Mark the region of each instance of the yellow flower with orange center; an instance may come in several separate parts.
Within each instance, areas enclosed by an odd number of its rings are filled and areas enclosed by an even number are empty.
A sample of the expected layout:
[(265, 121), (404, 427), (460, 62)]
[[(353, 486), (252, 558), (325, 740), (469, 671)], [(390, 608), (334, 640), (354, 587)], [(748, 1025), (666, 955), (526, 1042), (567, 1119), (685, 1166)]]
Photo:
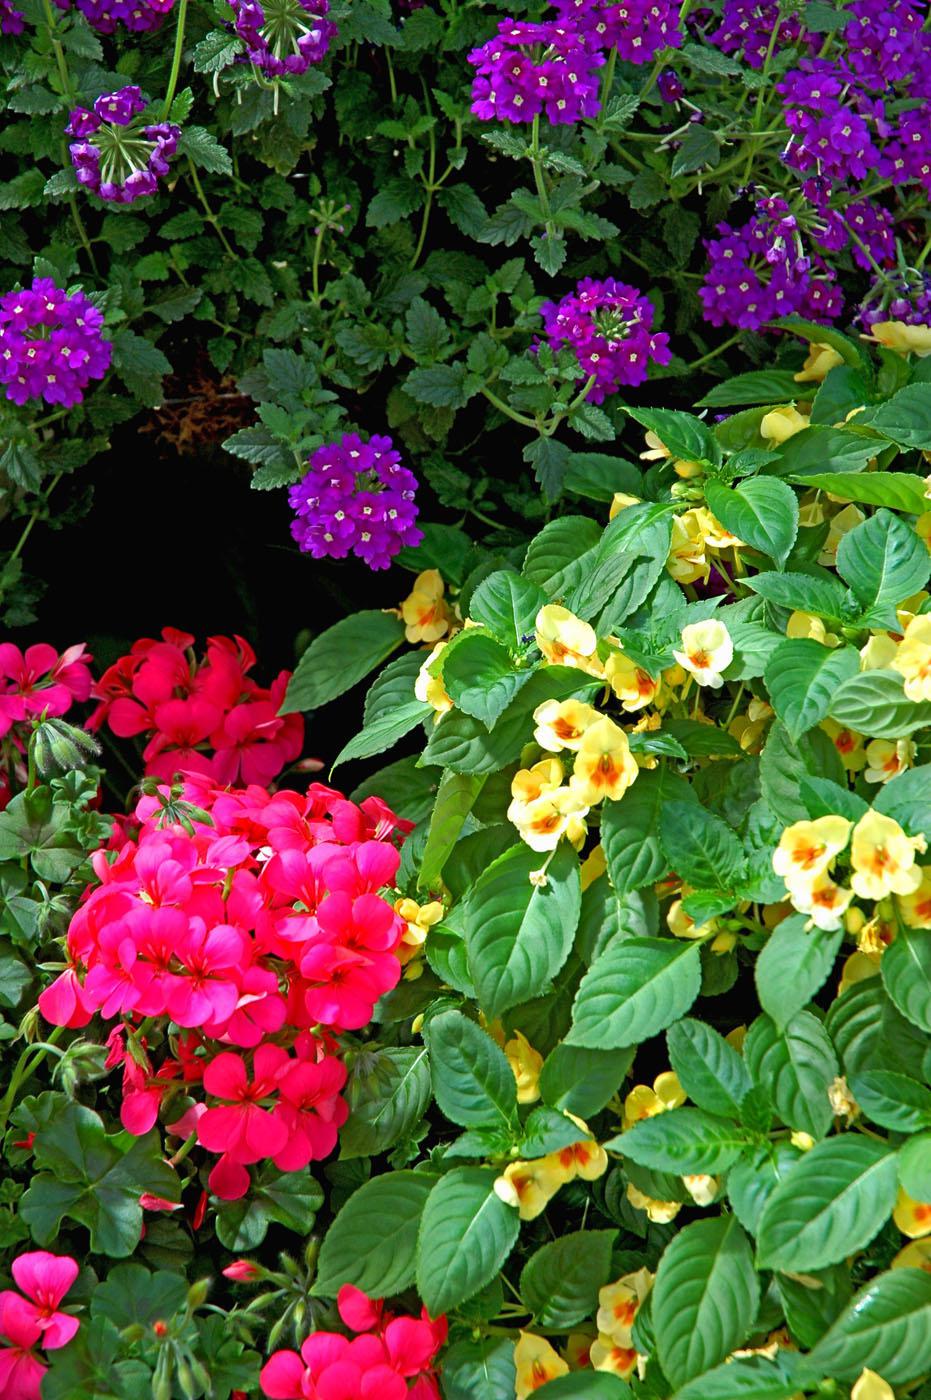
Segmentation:
[(642, 1084), (634, 1087), (625, 1098), (623, 1112), (623, 1126), (625, 1131), (635, 1123), (652, 1117), (680, 1106), (685, 1103), (687, 1097), (676, 1074), (670, 1070), (658, 1075), (654, 1080), (652, 1088)]
[(453, 707), (453, 703), (446, 690), (443, 682), (441, 668), (438, 674), (432, 674), (433, 665), (445, 650), (447, 643), (440, 642), (434, 647), (422, 665), (415, 681), (414, 689), (415, 697), (423, 703), (429, 703), (436, 712), (434, 722)]
[(931, 615), (921, 614), (908, 622), (901, 642), (891, 663), (892, 668), (903, 676), (905, 697), (914, 702), (931, 700)]
[[(549, 1165), (552, 1170), (560, 1176), (563, 1184), (579, 1178), (590, 1182), (601, 1177), (607, 1169), (608, 1159), (604, 1148), (589, 1136), (550, 1154), (541, 1160)], [(575, 1119), (587, 1130), (586, 1125)]]
[(931, 1234), (931, 1203), (915, 1200), (901, 1187), (893, 1214), (893, 1220), (900, 1231), (911, 1239), (921, 1238)]
[(843, 926), (845, 913), (853, 897), (852, 890), (839, 886), (827, 874), (821, 873), (808, 883), (796, 882), (790, 886), (792, 903), (795, 909), (810, 916), (810, 923), (825, 931), (835, 931)]
[(844, 362), (841, 355), (829, 345), (816, 342), (810, 342), (808, 354), (801, 370), (794, 374), (795, 381), (799, 383), (812, 382), (821, 383), (830, 371)]
[(514, 775), (511, 785), (511, 793), (514, 800), (523, 803), (530, 803), (545, 793), (555, 790), (562, 785), (565, 772), (558, 758), (548, 758), (538, 762), (528, 769), (521, 769)]
[(898, 896), (896, 901), (901, 919), (907, 927), (919, 929), (931, 929), (931, 867), (920, 867), (921, 882), (912, 893)]
[(566, 749), (577, 750), (587, 729), (599, 719), (599, 713), (592, 706), (578, 700), (571, 699), (561, 701), (549, 700), (537, 707), (533, 715), (535, 724), (534, 739), (539, 746), (549, 752), (558, 753)]
[(514, 1348), (516, 1400), (523, 1400), (549, 1382), (570, 1372), (568, 1364), (545, 1338), (522, 1331)]
[(726, 529), (706, 507), (697, 507), (696, 513), (704, 538), (706, 546), (714, 550), (719, 551), (730, 548), (744, 548), (746, 543)]
[(709, 935), (715, 927), (715, 921), (711, 920), (700, 926), (696, 925), (693, 919), (685, 910), (681, 898), (672, 902), (667, 913), (666, 920), (669, 930), (677, 937), (685, 939), (700, 939)]
[(733, 661), (733, 644), (726, 625), (715, 619), (689, 624), (681, 630), (681, 650), (673, 650), (674, 659), (695, 679), (698, 685), (720, 688), (723, 682), (723, 672)]
[(931, 326), (913, 325), (898, 320), (890, 320), (874, 323), (870, 328), (870, 333), (861, 337), (879, 344), (886, 348), (903, 355), (913, 353), (919, 358), (923, 358), (931, 354)]
[(898, 644), (887, 632), (872, 633), (869, 640), (860, 650), (860, 670), (865, 671), (890, 668), (897, 652)]
[(642, 667), (621, 651), (612, 651), (606, 661), (604, 670), (605, 678), (626, 712), (634, 712), (653, 702), (660, 688), (660, 681), (655, 679)]
[(535, 851), (542, 852), (554, 850), (564, 835), (577, 849), (581, 846), (586, 836), (585, 818), (589, 809), (577, 791), (568, 786), (546, 791), (540, 796), (528, 802), (514, 799), (507, 810), (508, 819), (514, 824), (525, 844)]
[(505, 1043), (504, 1050), (516, 1082), (518, 1102), (523, 1104), (535, 1102), (540, 1097), (539, 1078), (543, 1063), (543, 1056), (539, 1054), (519, 1030), (515, 1030), (512, 1038)]
[(551, 603), (540, 609), (535, 622), (537, 644), (546, 659), (551, 663), (580, 669), (596, 676), (602, 675), (602, 666), (596, 654), (597, 638), (593, 628), (565, 608)]
[(439, 570), (432, 569), (420, 573), (417, 577), (411, 592), (401, 605), (401, 615), (405, 625), (405, 636), (407, 641), (413, 643), (425, 642), (434, 643), (446, 636), (453, 622), (453, 616), (444, 599), (444, 582)]
[(706, 545), (701, 519), (695, 508), (673, 518), (671, 536), (666, 568), (672, 578), (681, 584), (693, 583), (699, 580), (706, 581), (710, 574), (710, 565), (706, 558)]
[(638, 776), (639, 770), (636, 760), (631, 753), (626, 733), (606, 715), (587, 729), (577, 750), (573, 774), (570, 780), (570, 788), (580, 802), (588, 808), (605, 798), (619, 800)]
[(681, 1202), (672, 1202), (657, 1200), (650, 1197), (636, 1188), (632, 1182), (628, 1182), (626, 1189), (627, 1199), (635, 1209), (643, 1210), (652, 1223), (663, 1224), (670, 1223), (678, 1214), (682, 1207)]
[(405, 928), (397, 954), (402, 964), (407, 963), (419, 953), (432, 927), (442, 919), (444, 911), (441, 902), (433, 901), (421, 906), (409, 898), (401, 898), (394, 903), (395, 910), (405, 923)]
[(923, 1238), (911, 1242), (902, 1249), (893, 1259), (890, 1267), (894, 1269), (901, 1268), (918, 1268), (925, 1272), (931, 1273), (931, 1238)]
[(810, 821), (804, 820), (793, 824), (784, 830), (772, 859), (775, 873), (782, 876), (790, 890), (799, 885), (808, 885), (828, 871), (836, 857), (848, 845), (852, 823), (840, 815), (829, 815)]
[(809, 417), (799, 412), (794, 405), (786, 405), (772, 410), (762, 418), (759, 427), (759, 433), (767, 442), (778, 446), (809, 426)]
[(866, 781), (873, 783), (884, 783), (912, 766), (916, 755), (916, 746), (911, 740), (904, 738), (896, 741), (874, 740), (867, 745), (865, 751), (868, 764), (864, 774)]
[(596, 1321), (598, 1332), (620, 1346), (628, 1347), (632, 1345), (631, 1334), (636, 1317), (641, 1305), (652, 1289), (654, 1276), (648, 1269), (642, 1268), (638, 1271), (625, 1274), (616, 1281), (601, 1288), (598, 1295), (599, 1305)]
[(719, 1181), (714, 1177), (707, 1174), (683, 1175), (682, 1181), (697, 1206), (705, 1207), (713, 1203), (717, 1197), (719, 1189)]
[(637, 1365), (638, 1354), (635, 1348), (623, 1346), (613, 1341), (610, 1336), (600, 1334), (589, 1351), (591, 1363), (596, 1371), (608, 1372), (626, 1380), (632, 1375)]
[(920, 887), (923, 872), (915, 863), (916, 852), (925, 852), (927, 844), (923, 836), (908, 837), (896, 821), (886, 815), (870, 810), (860, 819), (853, 831), (851, 843), (851, 861), (854, 872), (851, 879), (853, 890), (860, 898), (880, 900), (890, 894), (909, 895)]
[(506, 1204), (518, 1209), (520, 1220), (532, 1220), (539, 1216), (552, 1198), (564, 1183), (564, 1177), (555, 1170), (546, 1157), (533, 1161), (517, 1161), (510, 1163), (494, 1183), (495, 1194)]
[(818, 558), (818, 562), (823, 565), (835, 565), (837, 552), (841, 539), (865, 520), (865, 514), (855, 505), (851, 503), (832, 517), (829, 522), (829, 531)]
[(829, 735), (846, 770), (851, 773), (860, 772), (866, 766), (865, 741), (862, 735), (831, 720), (824, 720), (820, 727)]

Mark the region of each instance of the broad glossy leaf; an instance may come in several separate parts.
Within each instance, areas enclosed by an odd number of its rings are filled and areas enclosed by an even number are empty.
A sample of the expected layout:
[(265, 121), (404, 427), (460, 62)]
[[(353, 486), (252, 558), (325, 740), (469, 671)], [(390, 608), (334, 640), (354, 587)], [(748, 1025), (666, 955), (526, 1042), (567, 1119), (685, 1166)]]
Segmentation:
[(524, 1302), (533, 1314), (536, 1325), (546, 1328), (567, 1329), (593, 1314), (597, 1310), (599, 1289), (611, 1279), (611, 1256), (617, 1230), (582, 1230), (566, 1234), (538, 1249), (526, 1263), (520, 1277), (519, 1291)]
[(758, 1309), (760, 1292), (749, 1242), (734, 1215), (697, 1221), (681, 1230), (667, 1245), (660, 1260), (652, 1293), (651, 1315), (663, 1371), (674, 1385), (683, 1385), (721, 1362), (743, 1341)]
[(334, 1298), (341, 1287), (348, 1282), (371, 1296), (393, 1296), (409, 1286), (414, 1281), (417, 1235), (425, 1203), (436, 1180), (432, 1174), (405, 1170), (379, 1175), (361, 1185), (343, 1206), (324, 1238), (312, 1291), (316, 1295)]
[(870, 1120), (892, 1131), (915, 1134), (931, 1127), (931, 1089), (900, 1073), (884, 1070), (865, 1070), (850, 1076), (849, 1085), (856, 1101)]
[(798, 478), (798, 483), (808, 488), (824, 491), (843, 500), (881, 506), (917, 515), (926, 511), (928, 505), (924, 478), (910, 473), (877, 471), (857, 473), (827, 473), (806, 475)]
[(791, 1400), (800, 1393), (800, 1387), (809, 1385), (818, 1378), (819, 1373), (806, 1358), (781, 1349), (776, 1358), (772, 1359), (758, 1355), (737, 1358), (716, 1367), (676, 1391), (672, 1400)]
[(696, 1108), (680, 1107), (637, 1122), (628, 1130), (605, 1144), (609, 1149), (617, 1151), (643, 1166), (677, 1175), (724, 1172), (735, 1163), (748, 1142), (747, 1134), (729, 1121)]
[(702, 889), (731, 890), (745, 874), (746, 861), (737, 834), (721, 819), (701, 806), (673, 800), (664, 803), (660, 816), (660, 840), (670, 867), (683, 880)]
[(706, 486), (705, 495), (708, 506), (714, 516), (724, 527), (750, 547), (770, 557), (778, 564), (784, 563), (796, 539), (799, 516), (796, 493), (785, 483), (774, 477), (757, 476), (744, 481), (733, 489), (711, 480)]
[(832, 649), (810, 638), (786, 640), (775, 649), (766, 667), (765, 680), (773, 708), (785, 725), (791, 739), (795, 741), (826, 717), (830, 710), (834, 693), (839, 685), (859, 672), (860, 658), (856, 649), (850, 645)]
[(386, 1048), (361, 1056), (352, 1073), (348, 1097), (351, 1113), (340, 1134), (340, 1156), (346, 1158), (377, 1154), (388, 1150), (408, 1135), (425, 1113), (431, 1099), (431, 1074), (426, 1048), (412, 1046)]
[(547, 594), (532, 582), (512, 570), (500, 570), (486, 577), (473, 592), (469, 606), (469, 615), (475, 621), (484, 625), (497, 640), (510, 650), (518, 650), (533, 641), (536, 615), (547, 602)]
[(317, 708), (351, 689), (400, 645), (404, 637), (404, 624), (398, 617), (378, 610), (367, 610), (343, 619), (314, 639), (303, 654), (290, 680), (281, 713), (286, 713)]
[(900, 1268), (879, 1275), (860, 1290), (813, 1352), (810, 1359), (823, 1373), (844, 1381), (854, 1381), (866, 1367), (881, 1375), (891, 1386), (906, 1383), (926, 1371), (931, 1348), (931, 1276), (919, 1269)]
[(516, 1124), (517, 1106), (515, 1079), (504, 1053), (490, 1036), (470, 1019), (457, 1011), (452, 1010), (430, 1019), (424, 1032), (429, 1050), (434, 1092), (439, 1107), (451, 1121), (466, 1127), (499, 1127), (510, 1129)]
[(804, 1131), (817, 1138), (823, 1137), (831, 1127), (834, 1116), (827, 1090), (839, 1071), (833, 1046), (821, 1022), (808, 1011), (799, 1011), (781, 1030), (768, 1015), (759, 1016), (751, 1026), (744, 1045), (745, 1060), (756, 1082), (769, 1093), (775, 1108), (784, 1123), (792, 1129)]
[(581, 981), (573, 1006), (572, 1028), (567, 1038), (568, 1044), (595, 1049), (621, 1048), (641, 1042), (662, 1030), (687, 1012), (699, 993), (701, 977), (699, 944), (680, 940), (649, 938), (624, 938), (609, 946), (595, 961)]
[(896, 819), (909, 836), (923, 835), (931, 843), (931, 787), (924, 766), (920, 766), (901, 773), (887, 783), (882, 785), (873, 802), (874, 809)]
[(660, 844), (660, 812), (667, 801), (697, 802), (693, 788), (678, 775), (661, 767), (654, 770), (641, 770), (637, 780), (620, 802), (605, 801), (602, 810), (601, 838), (612, 883), (617, 893), (622, 894), (652, 884), (668, 871), (668, 861)]
[(829, 715), (841, 724), (856, 731), (880, 738), (899, 739), (931, 724), (931, 701), (912, 702), (905, 696), (903, 676), (890, 669), (869, 671), (851, 677), (839, 686), (833, 697)]
[(563, 1041), (557, 1044), (544, 1061), (539, 1082), (543, 1101), (553, 1107), (587, 1118), (602, 1109), (619, 1087), (633, 1060), (633, 1046), (624, 1051), (589, 1049), (567, 1044)]
[(690, 1018), (684, 1018), (671, 1026), (666, 1033), (671, 1065), (688, 1097), (699, 1107), (716, 1114), (735, 1118), (739, 1116), (741, 1102), (752, 1087), (750, 1075), (741, 1056), (718, 1032), (704, 1022)]
[(427, 889), (434, 887), (459, 837), (466, 820), (486, 780), (485, 775), (448, 773), (443, 776), (437, 793), (422, 857), (418, 883), (419, 887)]
[(502, 1202), (493, 1190), (497, 1172), (493, 1169), (462, 1167), (455, 1168), (439, 1180), (427, 1199), (420, 1227), (416, 1278), (418, 1291), (431, 1316), (435, 1317), (458, 1306), (487, 1284), (497, 1273), (509, 1255), (519, 1231), (518, 1210)]
[(879, 967), (886, 991), (900, 1012), (911, 1022), (925, 1032), (931, 1032), (931, 940), (927, 936), (927, 930), (916, 930), (903, 926), (891, 945), (885, 951)]
[(754, 974), (760, 1004), (781, 1030), (815, 996), (831, 973), (844, 935), (843, 929), (831, 933), (808, 928), (808, 915), (791, 915), (776, 926), (757, 958)]
[(881, 509), (842, 537), (837, 553), (837, 569), (854, 593), (863, 610), (864, 618), (878, 625), (888, 623), (895, 627), (895, 607), (924, 587), (931, 572), (931, 556), (913, 528), (889, 510)]
[(450, 652), (443, 666), (443, 680), (449, 694), (456, 706), (491, 729), (505, 709), (531, 677), (532, 671), (516, 669), (506, 647), (478, 630), (470, 630)]

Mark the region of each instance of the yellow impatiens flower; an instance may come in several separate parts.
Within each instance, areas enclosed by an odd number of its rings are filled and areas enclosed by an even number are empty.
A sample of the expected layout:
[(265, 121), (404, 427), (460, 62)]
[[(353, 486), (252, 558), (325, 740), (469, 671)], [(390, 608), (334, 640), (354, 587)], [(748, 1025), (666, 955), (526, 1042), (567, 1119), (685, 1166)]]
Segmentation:
[(818, 562), (823, 565), (832, 565), (836, 563), (837, 550), (842, 538), (865, 520), (866, 516), (857, 506), (851, 503), (831, 518), (829, 522), (829, 531), (818, 558)]
[(591, 1364), (595, 1370), (612, 1373), (625, 1380), (631, 1376), (636, 1368), (638, 1356), (636, 1349), (620, 1345), (612, 1341), (610, 1336), (600, 1334), (590, 1349)]
[(891, 668), (903, 675), (905, 696), (913, 702), (931, 700), (931, 615), (921, 614), (908, 622), (901, 642), (891, 663)]
[(671, 1202), (656, 1200), (643, 1193), (629, 1181), (626, 1190), (627, 1199), (634, 1208), (645, 1211), (648, 1218), (652, 1223), (663, 1224), (670, 1223), (678, 1214), (682, 1207), (681, 1202)]
[(448, 643), (440, 642), (431, 651), (422, 665), (416, 678), (414, 687), (415, 697), (423, 703), (429, 703), (436, 712), (434, 722), (453, 707), (453, 703), (445, 688), (441, 673), (435, 676), (431, 674), (431, 667), (444, 651)]
[(925, 1238), (909, 1242), (893, 1259), (890, 1267), (894, 1269), (899, 1268), (918, 1268), (931, 1274), (931, 1238)]
[(535, 724), (534, 739), (539, 746), (549, 752), (558, 753), (565, 749), (577, 750), (587, 729), (599, 719), (599, 713), (592, 706), (578, 700), (571, 699), (563, 701), (549, 700), (538, 706), (533, 715)]
[(861, 1109), (850, 1090), (845, 1076), (836, 1076), (828, 1088), (828, 1097), (835, 1116), (846, 1118), (848, 1126), (860, 1115)]
[(786, 828), (773, 855), (772, 862), (775, 873), (782, 876), (791, 890), (798, 885), (808, 885), (820, 876), (826, 874), (838, 854), (845, 849), (849, 840), (852, 823), (840, 815), (828, 815), (811, 821), (803, 820)]
[(669, 930), (677, 937), (685, 939), (702, 939), (714, 931), (715, 921), (711, 920), (699, 927), (685, 910), (681, 899), (677, 899), (672, 902), (667, 913), (666, 920)]
[(759, 434), (769, 442), (777, 446), (809, 426), (809, 416), (799, 412), (794, 405), (787, 405), (772, 410), (763, 417), (759, 426)]
[(696, 512), (707, 547), (719, 551), (730, 548), (745, 548), (745, 542), (727, 530), (706, 507), (697, 507)]
[(578, 849), (584, 841), (586, 833), (585, 817), (589, 810), (577, 791), (568, 786), (544, 791), (540, 796), (526, 803), (516, 798), (509, 805), (507, 816), (517, 829), (524, 843), (534, 851), (543, 852), (554, 850), (564, 835)]
[(911, 1239), (922, 1238), (931, 1234), (931, 1203), (918, 1201), (911, 1197), (904, 1189), (900, 1187), (893, 1215), (893, 1220), (900, 1231)]
[(395, 910), (405, 923), (405, 928), (397, 954), (402, 964), (407, 963), (419, 953), (428, 935), (430, 929), (443, 918), (443, 905), (436, 900), (420, 906), (411, 898), (401, 898), (394, 903)]
[(873, 783), (884, 783), (912, 766), (916, 755), (916, 745), (908, 739), (904, 738), (894, 742), (886, 740), (873, 740), (866, 747), (865, 751), (868, 764), (864, 774), (866, 781)]
[(915, 523), (915, 530), (919, 538), (923, 540), (927, 549), (931, 552), (931, 512), (926, 512), (919, 516)]
[(635, 1123), (657, 1115), (683, 1105), (687, 1097), (676, 1074), (670, 1070), (658, 1075), (654, 1080), (652, 1088), (643, 1084), (635, 1086), (625, 1098), (623, 1112), (623, 1126), (625, 1131)]
[[(647, 450), (639, 454), (640, 460), (652, 461), (667, 460), (672, 459), (672, 454), (659, 437), (651, 430), (647, 430), (645, 434), (645, 440), (647, 444)], [(678, 476), (686, 479), (693, 477), (701, 473), (702, 469), (701, 463), (697, 461), (681, 459), (673, 459), (673, 466)]]
[(606, 715), (587, 729), (577, 751), (570, 787), (579, 801), (588, 807), (596, 804), (604, 798), (619, 800), (638, 776), (639, 769), (635, 759), (631, 753), (626, 733)]
[(504, 1052), (516, 1080), (518, 1102), (523, 1104), (535, 1102), (540, 1097), (539, 1078), (543, 1063), (543, 1057), (519, 1030), (515, 1030), (513, 1037), (504, 1044)]
[(592, 627), (565, 608), (554, 604), (542, 607), (535, 620), (536, 642), (544, 656), (551, 663), (580, 669), (596, 676), (602, 675), (602, 666), (596, 655), (597, 637)]
[(672, 578), (682, 585), (699, 581), (707, 581), (710, 574), (710, 567), (705, 554), (706, 545), (701, 519), (697, 510), (691, 509), (673, 518), (671, 536), (666, 568)]
[(829, 345), (816, 342), (810, 342), (808, 354), (801, 370), (794, 374), (795, 381), (799, 383), (813, 382), (818, 383), (822, 382), (830, 370), (843, 363), (842, 356)]
[(884, 814), (869, 810), (858, 822), (853, 832), (851, 843), (851, 860), (854, 872), (851, 881), (854, 892), (863, 899), (880, 900), (890, 894), (909, 895), (919, 888), (922, 878), (921, 868), (915, 865), (915, 854), (926, 850), (927, 844), (923, 836), (908, 837), (896, 821)]
[(733, 659), (733, 643), (725, 623), (714, 619), (687, 625), (682, 629), (681, 636), (682, 651), (674, 650), (673, 654), (677, 662), (694, 678), (698, 685), (720, 688), (723, 682), (722, 672), (728, 667)]
[(444, 599), (444, 582), (439, 570), (431, 569), (417, 575), (411, 594), (401, 603), (401, 615), (405, 625), (405, 636), (407, 641), (413, 643), (434, 643), (446, 636), (453, 621), (453, 616)]
[(561, 762), (556, 758), (547, 758), (538, 762), (528, 769), (521, 769), (514, 775), (511, 785), (511, 793), (514, 800), (525, 804), (533, 801), (545, 793), (555, 790), (563, 784), (564, 772)]
[(599, 1306), (596, 1318), (598, 1332), (620, 1346), (628, 1347), (632, 1346), (632, 1329), (641, 1305), (651, 1291), (655, 1276), (645, 1267), (637, 1271), (625, 1274), (615, 1282), (602, 1287), (599, 1291)]
[(514, 1360), (516, 1375), (516, 1400), (524, 1400), (548, 1382), (569, 1373), (569, 1365), (545, 1338), (522, 1331), (514, 1348)]
[(613, 520), (621, 511), (641, 502), (642, 498), (623, 492), (614, 492), (609, 512), (609, 520)]
[(795, 909), (810, 916), (810, 923), (825, 931), (835, 931), (843, 926), (845, 914), (853, 897), (852, 890), (839, 886), (826, 874), (820, 874), (810, 881), (793, 883), (790, 888), (792, 902)]
[(860, 671), (866, 671), (880, 669), (888, 669), (892, 664), (898, 649), (898, 644), (887, 632), (873, 633), (869, 640), (860, 650)]
[(583, 893), (601, 876), (605, 874), (607, 869), (607, 859), (602, 845), (600, 843), (592, 849), (582, 864), (580, 872), (581, 882), (581, 888)]
[(919, 929), (931, 929), (931, 867), (920, 867), (921, 880), (919, 885), (912, 893), (898, 896), (897, 903), (899, 914), (907, 927)]
[(685, 1175), (681, 1178), (683, 1183), (696, 1205), (704, 1207), (713, 1203), (717, 1197), (720, 1188), (718, 1180), (713, 1176), (706, 1174)]
[[(606, 1150), (590, 1136), (587, 1136), (551, 1154), (541, 1160), (549, 1165), (551, 1169), (559, 1175), (563, 1184), (579, 1178), (588, 1181), (593, 1181), (601, 1177), (608, 1168), (608, 1160)], [(587, 1125), (572, 1115), (568, 1115), (587, 1133)]]
[(517, 1161), (510, 1163), (494, 1183), (495, 1194), (506, 1204), (518, 1209), (520, 1220), (532, 1220), (539, 1216), (552, 1198), (564, 1183), (565, 1178), (556, 1171), (548, 1158), (542, 1158), (534, 1161)]
[(660, 682), (652, 677), (646, 670), (621, 651), (612, 651), (605, 663), (604, 674), (607, 682), (626, 712), (634, 712), (651, 703), (656, 697), (660, 687)]
[(851, 773), (860, 772), (866, 766), (865, 741), (862, 735), (829, 719), (823, 721), (820, 727), (831, 739), (847, 771)]
[(791, 639), (812, 639), (827, 647), (833, 648), (839, 644), (840, 638), (835, 634), (827, 632), (823, 620), (818, 616), (802, 611), (794, 611), (787, 620), (786, 636)]
[(931, 354), (931, 326), (919, 325), (911, 325), (901, 321), (891, 320), (874, 323), (870, 328), (870, 334), (861, 338), (872, 341), (900, 354), (914, 353), (918, 358), (923, 358)]
[(762, 743), (769, 721), (774, 717), (774, 711), (768, 702), (754, 697), (749, 702), (746, 714), (736, 716), (728, 726), (728, 731), (738, 742), (744, 751), (750, 753), (759, 753), (762, 747)]

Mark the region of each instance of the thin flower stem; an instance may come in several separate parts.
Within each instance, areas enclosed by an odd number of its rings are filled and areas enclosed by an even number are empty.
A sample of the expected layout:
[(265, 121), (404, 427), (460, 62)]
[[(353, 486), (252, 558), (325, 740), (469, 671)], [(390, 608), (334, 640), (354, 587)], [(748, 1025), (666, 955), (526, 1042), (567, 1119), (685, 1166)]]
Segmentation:
[(481, 392), (493, 406), (516, 422), (524, 426), (537, 430), (539, 425), (536, 421), (514, 410), (485, 385), (481, 387)]
[(411, 271), (416, 267), (424, 247), (430, 219), (435, 188), (436, 160), (436, 141), (432, 127), (429, 132), (429, 155), (428, 174), (424, 182), (425, 186), (426, 196), (418, 239), (413, 256), (409, 265)]
[(50, 0), (42, 0), (44, 13), (49, 33), (50, 42), (54, 53), (63, 95), (72, 107), (77, 104), (77, 94), (71, 79), (65, 54), (57, 35), (57, 24)]
[(540, 119), (538, 115), (533, 118), (529, 153), (533, 169), (535, 186), (543, 215), (547, 237), (551, 235), (554, 231), (548, 193), (542, 167), (542, 155), (539, 139), (539, 131)]
[(188, 0), (179, 0), (172, 64), (169, 77), (168, 85), (162, 108), (162, 121), (168, 120), (175, 95), (179, 78), (185, 32)]
[(23, 1050), (11, 1077), (7, 1090), (0, 1103), (0, 1132), (4, 1129), (8, 1118), (15, 1104), (18, 1091), (48, 1054), (54, 1051), (56, 1043), (61, 1037), (65, 1028), (57, 1025), (50, 1033), (47, 1041), (38, 1047), (31, 1045)]
[(189, 1136), (178, 1150), (168, 1161), (168, 1165), (174, 1167), (187, 1157), (198, 1141), (198, 1136), (196, 1128)]
[(236, 260), (237, 255), (224, 234), (212, 209), (203, 188), (192, 160), (188, 157), (188, 167), (190, 176), (199, 200), (204, 210), (205, 218), (212, 226), (227, 254)]
[[(33, 510), (17, 542), (8, 558), (8, 562), (12, 563), (19, 557), (38, 519), (38, 502), (37, 508)], [(53, 478), (43, 494), (42, 499), (46, 504), (50, 495), (62, 478), (63, 473), (59, 472)]]
[(731, 336), (714, 349), (697, 359), (689, 363), (688, 368), (691, 370), (701, 367), (715, 359), (739, 342), (742, 332), (738, 332)]

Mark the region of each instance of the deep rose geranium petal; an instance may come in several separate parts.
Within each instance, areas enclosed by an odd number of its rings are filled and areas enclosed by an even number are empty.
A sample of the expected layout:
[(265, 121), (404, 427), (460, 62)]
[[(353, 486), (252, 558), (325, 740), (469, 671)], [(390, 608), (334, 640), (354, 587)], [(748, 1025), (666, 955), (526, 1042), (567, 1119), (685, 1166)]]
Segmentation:
[(364, 1292), (349, 1284), (341, 1286), (337, 1296), (337, 1305), (340, 1316), (347, 1327), (356, 1332), (367, 1332), (377, 1327), (381, 1319), (383, 1308), (382, 1300), (371, 1299)]
[(384, 1343), (394, 1366), (403, 1376), (413, 1376), (428, 1367), (437, 1348), (433, 1330), (429, 1323), (406, 1317), (399, 1317), (390, 1322), (384, 1331)]
[(0, 1349), (0, 1395), (5, 1400), (41, 1400), (41, 1383), (47, 1368), (31, 1351), (15, 1347)]
[(283, 1350), (272, 1354), (260, 1373), (260, 1385), (266, 1396), (273, 1400), (300, 1400), (304, 1396), (303, 1381), (306, 1368), (300, 1356), (295, 1351)]

